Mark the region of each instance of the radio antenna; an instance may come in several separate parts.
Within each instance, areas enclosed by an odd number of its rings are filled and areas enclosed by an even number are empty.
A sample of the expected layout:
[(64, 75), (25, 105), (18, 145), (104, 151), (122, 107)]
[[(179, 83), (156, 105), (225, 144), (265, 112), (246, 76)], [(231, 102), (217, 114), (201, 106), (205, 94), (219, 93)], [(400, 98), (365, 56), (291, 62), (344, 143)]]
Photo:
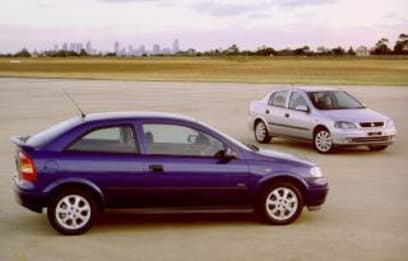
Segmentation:
[(64, 87), (63, 90), (65, 94), (69, 99), (75, 106), (80, 113), (80, 114), (83, 119), (86, 115), (81, 109), (79, 106), (68, 92)]

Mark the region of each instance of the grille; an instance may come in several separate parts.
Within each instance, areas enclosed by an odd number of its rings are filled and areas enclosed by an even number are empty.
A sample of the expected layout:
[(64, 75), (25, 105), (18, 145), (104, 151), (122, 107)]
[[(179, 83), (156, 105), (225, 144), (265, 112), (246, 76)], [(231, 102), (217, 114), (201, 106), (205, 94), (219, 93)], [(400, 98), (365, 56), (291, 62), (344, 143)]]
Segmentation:
[(368, 137), (356, 138), (352, 138), (352, 142), (357, 142), (355, 143), (364, 142), (380, 142), (392, 140), (390, 136), (383, 136), (381, 137)]
[(384, 126), (384, 122), (362, 122), (361, 121), (360, 126), (364, 128), (377, 127), (382, 127)]

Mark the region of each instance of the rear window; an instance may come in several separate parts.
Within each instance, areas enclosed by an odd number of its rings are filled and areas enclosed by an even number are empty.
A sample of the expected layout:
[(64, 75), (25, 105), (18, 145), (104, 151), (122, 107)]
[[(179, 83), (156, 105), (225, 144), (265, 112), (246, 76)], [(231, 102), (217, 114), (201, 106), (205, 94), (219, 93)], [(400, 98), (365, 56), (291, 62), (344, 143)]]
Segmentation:
[(129, 126), (115, 126), (111, 127), (107, 127), (99, 128), (93, 130), (84, 136), (83, 136), (71, 145), (67, 150), (71, 151), (82, 152), (93, 152), (116, 153), (135, 153), (138, 151), (136, 146), (135, 137), (132, 128)]
[(34, 135), (28, 138), (26, 142), (27, 145), (35, 147), (41, 147), (47, 144), (57, 137), (64, 133), (70, 129), (76, 126), (81, 122), (81, 118), (80, 117), (76, 117), (71, 119), (70, 119), (57, 124)]
[(288, 95), (288, 91), (279, 91), (272, 94), (268, 103), (273, 106), (280, 107), (285, 107), (286, 103), (287, 95)]

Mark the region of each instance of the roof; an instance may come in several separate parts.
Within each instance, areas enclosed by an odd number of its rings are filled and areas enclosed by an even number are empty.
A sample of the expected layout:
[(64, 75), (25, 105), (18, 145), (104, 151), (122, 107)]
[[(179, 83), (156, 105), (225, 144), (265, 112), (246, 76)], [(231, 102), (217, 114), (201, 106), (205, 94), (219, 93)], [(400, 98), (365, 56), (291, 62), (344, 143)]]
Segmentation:
[(105, 112), (101, 113), (94, 113), (86, 114), (84, 121), (90, 121), (111, 120), (134, 119), (174, 119), (179, 120), (196, 121), (195, 119), (190, 117), (178, 114), (158, 112)]
[(292, 89), (302, 90), (306, 92), (323, 91), (330, 91), (341, 90), (338, 88), (322, 86), (315, 87), (311, 86), (300, 86), (298, 87), (292, 87)]
[(340, 90), (339, 88), (323, 86), (316, 86), (318, 87), (310, 86), (296, 86), (294, 87), (285, 87), (274, 89), (274, 91), (287, 90), (298, 90), (306, 92), (323, 91), (331, 91)]

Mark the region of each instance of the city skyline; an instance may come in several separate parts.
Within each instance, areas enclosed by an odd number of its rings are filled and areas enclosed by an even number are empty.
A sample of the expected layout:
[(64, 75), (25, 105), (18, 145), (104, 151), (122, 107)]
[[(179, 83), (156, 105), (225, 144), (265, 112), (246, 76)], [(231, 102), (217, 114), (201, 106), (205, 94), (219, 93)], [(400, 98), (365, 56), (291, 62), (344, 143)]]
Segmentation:
[(162, 46), (156, 43), (151, 46), (151, 48), (147, 47), (143, 44), (141, 44), (136, 47), (132, 44), (123, 44), (116, 40), (110, 49), (100, 49), (92, 44), (92, 41), (88, 40), (85, 42), (74, 42), (66, 41), (61, 44), (55, 43), (53, 48), (46, 48), (43, 50), (38, 49), (28, 50), (34, 53), (39, 53), (45, 51), (54, 51), (56, 52), (61, 50), (66, 51), (73, 51), (79, 53), (83, 50), (90, 55), (104, 54), (113, 53), (118, 56), (138, 56), (147, 55), (174, 54), (182, 50), (180, 48), (180, 42), (177, 38), (171, 42), (171, 46)]
[(242, 0), (157, 0), (153, 1), (141, 0), (77, 0), (65, 1), (43, 0), (15, 0), (3, 5), (0, 11), (0, 52), (16, 52), (25, 47), (31, 50), (50, 48), (55, 42), (62, 43), (68, 39), (73, 42), (81, 42), (87, 39), (103, 50), (109, 50), (114, 42), (142, 44), (146, 46), (161, 45), (175, 38), (182, 39), (184, 47), (205, 50), (227, 47), (235, 43), (243, 49), (254, 49), (263, 45), (272, 46), (279, 49), (307, 45), (313, 48), (320, 46), (334, 47), (339, 46), (370, 46), (383, 36), (393, 41), (401, 33), (406, 33), (408, 26), (408, 18), (404, 10), (408, 10), (408, 3), (403, 0), (390, 0), (386, 2), (382, 0), (359, 1), (347, 0), (254, 0), (250, 2)]

